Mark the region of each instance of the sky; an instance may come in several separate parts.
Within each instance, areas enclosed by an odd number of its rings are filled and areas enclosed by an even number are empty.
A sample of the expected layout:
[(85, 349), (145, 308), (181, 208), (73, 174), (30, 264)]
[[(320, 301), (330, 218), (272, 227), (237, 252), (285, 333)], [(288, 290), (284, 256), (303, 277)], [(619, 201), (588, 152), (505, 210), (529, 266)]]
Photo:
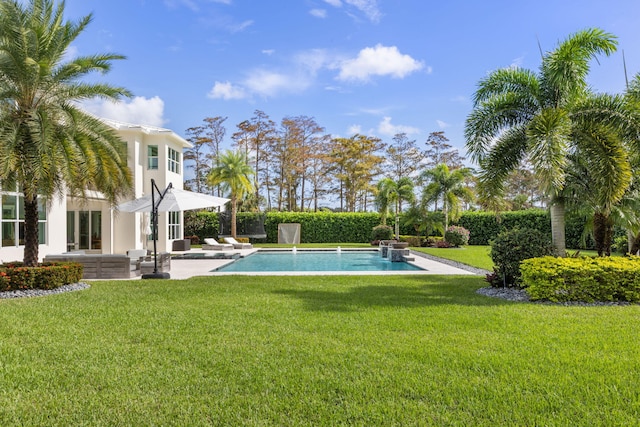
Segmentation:
[(597, 27), (618, 36), (619, 52), (593, 63), (589, 82), (597, 92), (621, 93), (625, 87), (624, 56), (629, 79), (640, 71), (640, 0), (540, 0), (536, 2), (518, 0), (450, 1), (410, 0), (66, 0), (66, 18), (76, 20), (91, 13), (94, 20), (71, 46), (68, 56), (111, 52), (125, 55), (128, 59), (114, 62), (111, 72), (93, 78), (129, 89), (134, 96), (118, 104), (92, 101), (83, 106), (97, 115), (125, 122), (165, 127), (186, 138), (185, 129), (200, 125), (205, 117), (226, 116), (227, 135), (225, 148), (231, 148), (231, 136), (237, 124), (254, 116), (254, 110), (262, 110), (277, 124), (285, 117), (310, 116), (333, 137), (349, 137), (357, 133), (378, 137), (389, 144), (396, 133), (404, 132), (423, 149), (429, 133), (443, 131), (460, 154), (465, 156), (464, 125), (478, 81), (495, 69), (514, 66), (538, 70), (542, 52), (550, 51), (571, 34), (583, 29)]

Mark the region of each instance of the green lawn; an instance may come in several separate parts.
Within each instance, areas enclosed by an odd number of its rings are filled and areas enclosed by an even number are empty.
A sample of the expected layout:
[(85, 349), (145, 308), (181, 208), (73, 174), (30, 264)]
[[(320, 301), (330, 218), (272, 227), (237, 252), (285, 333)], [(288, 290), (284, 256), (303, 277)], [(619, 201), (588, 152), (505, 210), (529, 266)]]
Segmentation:
[(413, 250), (423, 252), (435, 256), (463, 263), (475, 267), (484, 269), (489, 271), (493, 271), (493, 263), (490, 257), (490, 246), (466, 246), (458, 248), (433, 248), (429, 247), (421, 248), (410, 248)]
[(481, 277), (465, 276), (237, 277), (228, 276), (177, 281), (128, 281), (94, 282), (89, 290), (29, 299), (0, 301), (0, 425), (175, 425), (284, 426), (325, 425), (457, 425), (462, 426), (531, 425), (639, 425), (640, 415), (640, 345), (637, 335), (640, 306), (570, 307), (507, 302), (476, 295), (475, 290), (486, 285)]

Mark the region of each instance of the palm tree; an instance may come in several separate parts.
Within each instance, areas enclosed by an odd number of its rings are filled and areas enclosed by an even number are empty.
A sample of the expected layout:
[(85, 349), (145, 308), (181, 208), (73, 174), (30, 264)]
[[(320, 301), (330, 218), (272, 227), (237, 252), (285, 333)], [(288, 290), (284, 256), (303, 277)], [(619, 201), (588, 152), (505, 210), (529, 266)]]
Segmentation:
[(411, 202), (414, 200), (413, 183), (411, 179), (407, 177), (403, 177), (396, 181), (390, 178), (384, 178), (378, 182), (376, 189), (377, 191), (375, 201), (381, 215), (382, 224), (386, 226), (386, 220), (389, 209), (393, 204), (393, 209), (395, 213), (395, 230), (396, 238), (399, 239), (399, 214), (402, 209), (402, 202), (407, 201)]
[(404, 225), (413, 227), (416, 232), (416, 236), (420, 237), (424, 231), (426, 238), (433, 232), (439, 232), (443, 234), (445, 230), (444, 229), (441, 214), (437, 212), (428, 212), (423, 204), (414, 203), (407, 209), (402, 218)]
[[(500, 69), (481, 80), (475, 93), (474, 108), (467, 120), (465, 132), (468, 152), (481, 167), (479, 187), (487, 195), (500, 197), (504, 190), (503, 185), (506, 175), (529, 158), (542, 191), (549, 196), (553, 242), (560, 254), (565, 254), (565, 212), (563, 190), (565, 186), (568, 155), (574, 148), (580, 146), (596, 155), (602, 163), (601, 171), (608, 174), (610, 161), (608, 148), (616, 147), (629, 135), (638, 134), (640, 126), (637, 116), (626, 107), (623, 97), (591, 93), (587, 83), (590, 61), (600, 54), (609, 55), (616, 50), (617, 43), (614, 36), (599, 29), (588, 29), (571, 35), (553, 51), (544, 55), (539, 73), (517, 68)], [(627, 179), (624, 173), (613, 176), (600, 177), (610, 187), (605, 192), (615, 198), (623, 194)]]
[(251, 193), (254, 189), (254, 185), (252, 179), (254, 172), (250, 166), (244, 153), (240, 151), (235, 151), (227, 150), (219, 155), (216, 165), (210, 171), (208, 177), (208, 183), (213, 187), (221, 185), (224, 191), (230, 192), (231, 204), (231, 233), (232, 237), (236, 238), (236, 227), (237, 203), (247, 194)]
[(55, 6), (53, 0), (31, 0), (27, 2), (13, 0), (0, 0), (0, 185), (5, 192), (20, 189), (24, 196), (25, 232), (24, 262), (26, 266), (36, 266), (38, 261), (38, 212), (39, 196), (48, 201), (54, 197), (68, 195), (85, 198), (86, 190), (99, 190), (113, 206), (119, 198), (127, 196), (132, 186), (131, 173), (127, 165), (126, 143), (117, 137), (114, 131), (94, 117), (78, 109), (77, 102), (96, 97), (114, 100), (130, 95), (125, 89), (81, 80), (92, 72), (108, 72), (113, 60), (123, 59), (121, 55), (103, 54), (80, 57), (66, 61), (65, 56), (71, 45), (91, 21), (91, 14), (75, 22), (63, 21), (64, 1)]
[(466, 186), (465, 179), (472, 175), (472, 170), (469, 168), (460, 168), (450, 171), (446, 164), (442, 163), (431, 169), (424, 171), (421, 176), (424, 181), (428, 183), (423, 190), (422, 203), (426, 205), (433, 203), (437, 206), (438, 201), (443, 200), (442, 210), (445, 216), (445, 229), (448, 228), (450, 218), (455, 220), (458, 216), (460, 211), (461, 200), (470, 201), (473, 199), (473, 193), (470, 188)]

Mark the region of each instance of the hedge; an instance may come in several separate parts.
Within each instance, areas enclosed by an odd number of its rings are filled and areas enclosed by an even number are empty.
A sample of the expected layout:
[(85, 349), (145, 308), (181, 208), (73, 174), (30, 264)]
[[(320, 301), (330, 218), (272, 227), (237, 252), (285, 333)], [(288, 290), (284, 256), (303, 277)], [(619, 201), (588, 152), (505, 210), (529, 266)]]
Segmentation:
[[(353, 242), (362, 243), (370, 241), (372, 228), (380, 224), (379, 213), (285, 212), (270, 212), (266, 214), (265, 229), (268, 238), (257, 240), (257, 242), (277, 243), (277, 227), (279, 223), (300, 223), (302, 228), (301, 238), (303, 242), (316, 243), (328, 242), (343, 243)], [(548, 211), (540, 209), (504, 212), (497, 215), (492, 212), (476, 211), (465, 211), (458, 220), (451, 225), (462, 226), (470, 232), (469, 245), (488, 245), (500, 232), (517, 228), (534, 228), (551, 237), (551, 225)], [(186, 211), (184, 237), (197, 236), (201, 240), (208, 237), (218, 238), (219, 222), (217, 213), (204, 211), (200, 212)], [(580, 242), (584, 227), (584, 219), (567, 217), (566, 227), (567, 247), (572, 248), (590, 249), (594, 247), (592, 240), (588, 240), (585, 248)], [(404, 225), (401, 217), (400, 235), (416, 235), (413, 227)], [(238, 213), (238, 219), (263, 214), (245, 213)], [(395, 217), (390, 217), (387, 224), (394, 227)]]
[(83, 267), (80, 263), (72, 262), (59, 262), (55, 263), (44, 263), (37, 267), (24, 267), (22, 263), (12, 263), (0, 265), (0, 291), (22, 290), (29, 289), (43, 289), (47, 290), (54, 289), (67, 284), (76, 283), (81, 280), (83, 273)]
[(528, 292), (532, 300), (546, 300), (556, 302), (581, 301), (585, 302), (610, 301), (640, 302), (640, 257), (593, 257), (567, 258), (545, 257), (528, 259), (521, 263), (522, 285)]

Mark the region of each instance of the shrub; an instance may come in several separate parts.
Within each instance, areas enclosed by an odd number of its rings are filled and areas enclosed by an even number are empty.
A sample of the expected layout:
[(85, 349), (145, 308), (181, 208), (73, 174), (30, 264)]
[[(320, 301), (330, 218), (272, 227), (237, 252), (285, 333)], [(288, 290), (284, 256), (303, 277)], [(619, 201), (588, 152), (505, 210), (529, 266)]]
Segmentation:
[(520, 263), (524, 260), (532, 258), (556, 254), (550, 238), (538, 230), (529, 228), (518, 228), (500, 233), (491, 243), (491, 248), (490, 255), (495, 266), (494, 271), (497, 277), (491, 282), (493, 286), (504, 286), (508, 287), (515, 286), (519, 286), (521, 278), (520, 269)]
[(385, 225), (379, 225), (373, 228), (371, 236), (371, 240), (375, 241), (376, 240), (391, 240), (393, 237), (393, 231), (392, 227)]
[(191, 243), (191, 244), (196, 245), (200, 244), (200, 238), (196, 235), (192, 235), (190, 236), (186, 236), (186, 239), (189, 239)]
[(439, 248), (450, 248), (451, 246), (451, 244), (445, 240), (436, 240), (434, 246), (434, 247)]
[(422, 246), (423, 238), (416, 236), (400, 236), (400, 241), (402, 242), (406, 242), (412, 247), (418, 247)]
[(36, 267), (24, 267), (22, 263), (11, 263), (0, 266), (0, 291), (32, 289), (54, 289), (67, 284), (79, 282), (82, 278), (83, 268), (81, 264), (73, 262), (60, 262), (58, 263), (44, 263), (40, 266)]
[(625, 236), (617, 236), (619, 237), (615, 237), (614, 242), (612, 246), (612, 250), (618, 253), (625, 254), (629, 253), (628, 242), (628, 238)]
[(626, 257), (599, 257), (557, 258), (548, 256), (523, 261), (521, 265), (522, 284), (526, 289), (532, 300), (547, 300), (555, 302), (581, 301), (585, 302), (606, 301), (617, 301), (640, 302), (640, 257), (636, 256)]
[(457, 226), (450, 226), (445, 232), (444, 238), (446, 242), (456, 247), (465, 245), (469, 242), (470, 232), (463, 227)]

